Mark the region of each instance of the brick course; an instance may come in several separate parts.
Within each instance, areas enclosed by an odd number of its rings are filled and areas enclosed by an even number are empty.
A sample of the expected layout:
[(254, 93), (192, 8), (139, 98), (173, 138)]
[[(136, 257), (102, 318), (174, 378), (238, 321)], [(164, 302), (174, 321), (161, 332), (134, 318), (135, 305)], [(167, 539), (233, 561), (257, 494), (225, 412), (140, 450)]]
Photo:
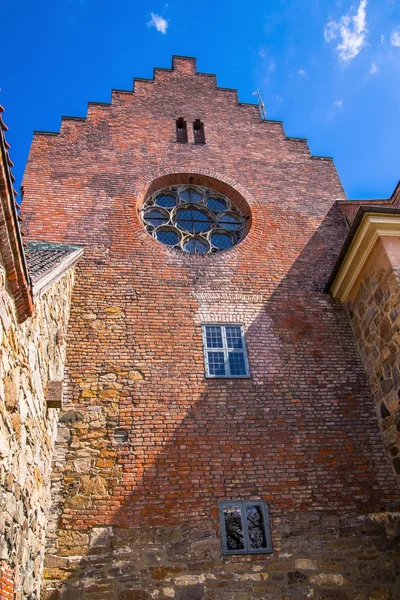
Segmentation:
[[(68, 407), (62, 418), (54, 470), (54, 509), (48, 547), (48, 565), (68, 562), (67, 574), (57, 566), (48, 572), (52, 590), (78, 576), (79, 565), (90, 552), (89, 539), (93, 527), (133, 529), (142, 540), (148, 570), (158, 563), (153, 538), (145, 532), (181, 527), (218, 532), (217, 500), (261, 498), (268, 502), (273, 519), (288, 519), (291, 514), (322, 511), (334, 515), (361, 515), (396, 508), (398, 497), (394, 476), (382, 443), (370, 393), (344, 307), (322, 292), (347, 233), (345, 220), (336, 201), (345, 197), (332, 160), (311, 156), (306, 141), (287, 138), (280, 122), (261, 121), (257, 106), (238, 104), (236, 91), (217, 88), (214, 76), (196, 73), (194, 60), (175, 58), (173, 70), (155, 69), (155, 80), (136, 80), (134, 92), (114, 91), (111, 105), (89, 104), (87, 119), (63, 119), (60, 135), (35, 135), (24, 179), (24, 213), (30, 238), (86, 244), (85, 257), (77, 270), (68, 338)], [(143, 229), (138, 211), (147, 195), (162, 186), (190, 180), (228, 194), (250, 216), (248, 235), (236, 248), (209, 256), (193, 256), (173, 251), (152, 239)], [(245, 327), (251, 373), (251, 380), (206, 380), (204, 374), (201, 326), (203, 322), (242, 323)], [(182, 591), (183, 582), (169, 582), (172, 592), (159, 591), (160, 597), (203, 598), (205, 590)], [(149, 598), (147, 587), (132, 591), (134, 577), (118, 588), (119, 599)], [(191, 123), (198, 118), (205, 123), (206, 145), (193, 145)], [(176, 143), (175, 120), (182, 115), (188, 124), (189, 144)], [(117, 590), (93, 586), (83, 597), (116, 597)], [(128, 430), (128, 443), (116, 444), (112, 436), (116, 427)], [(218, 550), (208, 558), (208, 572), (222, 563)], [(247, 599), (238, 593), (224, 580), (221, 585), (230, 598)], [(243, 571), (250, 582), (252, 560), (243, 558)], [(267, 583), (249, 593), (269, 592)], [(278, 551), (282, 534), (273, 529)], [(180, 562), (185, 565), (183, 544)]]

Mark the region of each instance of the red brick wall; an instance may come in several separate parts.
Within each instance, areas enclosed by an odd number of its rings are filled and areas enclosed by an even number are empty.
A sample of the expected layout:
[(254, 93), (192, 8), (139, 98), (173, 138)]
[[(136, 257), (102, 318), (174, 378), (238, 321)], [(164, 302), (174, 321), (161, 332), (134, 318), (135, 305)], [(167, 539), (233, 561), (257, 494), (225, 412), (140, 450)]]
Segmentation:
[[(88, 245), (77, 275), (69, 337), (70, 406), (63, 423), (69, 427), (56, 468), (63, 481), (57, 499), (60, 516), (59, 549), (69, 529), (86, 530), (95, 525), (118, 524), (124, 526), (209, 524), (217, 530), (217, 500), (225, 498), (264, 498), (274, 515), (310, 510), (374, 512), (389, 507), (396, 494), (394, 477), (384, 451), (366, 380), (344, 309), (322, 291), (348, 231), (336, 200), (345, 197), (332, 160), (311, 156), (306, 142), (286, 138), (281, 123), (260, 121), (257, 107), (238, 104), (236, 91), (218, 89), (213, 75), (195, 74), (194, 61), (176, 59), (174, 71), (156, 70), (154, 81), (137, 81), (134, 93), (114, 91), (111, 106), (89, 104), (87, 120), (63, 120), (60, 136), (35, 135), (24, 181), (24, 213), (30, 238)], [(160, 178), (155, 187), (190, 177), (197, 183), (221, 189), (248, 204), (252, 224), (246, 239), (233, 249), (210, 256), (192, 256), (172, 251), (152, 239), (141, 227), (138, 211), (154, 179)], [(252, 379), (248, 380), (206, 380), (204, 376), (201, 322), (240, 322), (245, 326)], [(191, 122), (198, 118), (205, 122), (205, 146), (175, 143), (175, 119), (184, 116), (192, 143)], [(115, 426), (129, 429), (129, 444), (116, 445), (112, 439)], [(72, 554), (81, 542), (69, 539)]]
[(0, 566), (0, 600), (14, 600), (14, 589), (13, 574), (11, 569), (3, 562)]

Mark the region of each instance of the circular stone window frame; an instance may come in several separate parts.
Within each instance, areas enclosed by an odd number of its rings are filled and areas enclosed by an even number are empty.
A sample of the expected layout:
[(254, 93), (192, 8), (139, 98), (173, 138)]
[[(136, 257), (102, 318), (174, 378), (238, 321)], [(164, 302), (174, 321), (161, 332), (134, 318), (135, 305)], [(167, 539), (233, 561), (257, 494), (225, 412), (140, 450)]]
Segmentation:
[[(159, 169), (144, 173), (134, 181), (131, 192), (131, 196), (136, 205), (136, 211), (132, 212), (132, 202), (124, 202), (124, 214), (127, 224), (131, 226), (137, 237), (156, 255), (180, 257), (185, 261), (217, 261), (224, 260), (227, 255), (245, 254), (262, 238), (266, 225), (263, 204), (238, 182), (232, 178), (213, 170), (201, 167), (191, 166), (190, 168), (182, 167)], [(145, 230), (141, 218), (141, 211), (144, 203), (155, 192), (174, 185), (178, 186), (183, 184), (206, 187), (221, 195), (229, 198), (238, 208), (246, 219), (244, 235), (241, 241), (233, 247), (217, 252), (205, 254), (194, 254), (187, 252), (179, 252), (155, 239)]]

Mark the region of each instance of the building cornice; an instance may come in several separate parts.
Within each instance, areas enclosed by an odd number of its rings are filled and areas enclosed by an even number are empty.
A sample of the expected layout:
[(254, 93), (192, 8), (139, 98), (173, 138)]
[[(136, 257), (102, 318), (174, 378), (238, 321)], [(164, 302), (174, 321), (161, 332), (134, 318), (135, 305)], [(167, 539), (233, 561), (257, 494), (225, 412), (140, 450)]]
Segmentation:
[(400, 237), (400, 209), (361, 207), (343, 248), (327, 286), (327, 291), (331, 292), (333, 296), (343, 302), (347, 300), (360, 273), (371, 253), (378, 239), (386, 237)]

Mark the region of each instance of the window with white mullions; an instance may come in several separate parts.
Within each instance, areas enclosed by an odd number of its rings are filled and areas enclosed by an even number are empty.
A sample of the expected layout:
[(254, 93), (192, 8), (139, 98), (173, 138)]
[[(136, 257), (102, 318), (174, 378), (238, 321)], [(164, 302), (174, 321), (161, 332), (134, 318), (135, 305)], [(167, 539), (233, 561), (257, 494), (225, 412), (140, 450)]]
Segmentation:
[(248, 360), (244, 336), (243, 326), (239, 325), (203, 325), (203, 334), (206, 376), (213, 378), (223, 377), (236, 378), (250, 377)]
[(258, 501), (225, 501), (219, 503), (219, 507), (221, 534), (223, 554), (227, 555), (238, 554), (247, 554), (272, 553), (272, 546), (269, 521), (268, 508), (264, 501)]

